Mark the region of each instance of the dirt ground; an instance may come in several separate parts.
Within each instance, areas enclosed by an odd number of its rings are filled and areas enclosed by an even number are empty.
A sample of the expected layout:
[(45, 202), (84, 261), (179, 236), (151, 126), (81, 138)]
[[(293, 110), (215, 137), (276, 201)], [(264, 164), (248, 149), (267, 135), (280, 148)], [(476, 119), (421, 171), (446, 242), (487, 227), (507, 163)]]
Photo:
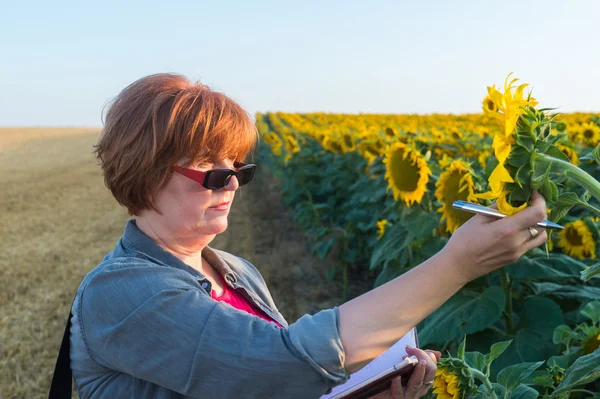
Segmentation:
[[(122, 233), (128, 215), (114, 200), (103, 184), (100, 170), (91, 152), (98, 135), (98, 129), (48, 129), (0, 128), (0, 277), (0, 398), (46, 398), (71, 300), (82, 278), (111, 250)], [(237, 193), (230, 215), (228, 230), (217, 237), (210, 245), (248, 259), (261, 270), (282, 313), (291, 323), (304, 313), (310, 313), (342, 303), (342, 288), (339, 282), (329, 283), (325, 280), (326, 262), (310, 256), (304, 245), (301, 231), (290, 221), (280, 202), (277, 182), (262, 168), (252, 183)], [(352, 284), (350, 295), (354, 296), (370, 287), (369, 281)]]

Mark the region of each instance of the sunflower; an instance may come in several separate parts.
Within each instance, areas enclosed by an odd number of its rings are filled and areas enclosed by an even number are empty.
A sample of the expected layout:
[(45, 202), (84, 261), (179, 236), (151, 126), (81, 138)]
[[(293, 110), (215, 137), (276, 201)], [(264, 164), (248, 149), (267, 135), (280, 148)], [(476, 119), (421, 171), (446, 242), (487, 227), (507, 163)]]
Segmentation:
[(436, 184), (435, 196), (442, 206), (438, 211), (443, 214), (442, 221), (446, 219), (446, 231), (452, 233), (458, 229), (463, 224), (474, 215), (453, 208), (452, 205), (456, 200), (460, 200), (474, 202), (478, 202), (475, 196), (475, 185), (473, 181), (473, 176), (467, 164), (462, 160), (459, 159), (452, 162), (446, 171), (441, 174)]
[(371, 138), (360, 141), (357, 145), (358, 150), (365, 159), (370, 163), (376, 158), (382, 155), (384, 151), (385, 147), (385, 143), (377, 138)]
[(386, 127), (384, 130), (385, 135), (388, 140), (393, 140), (396, 136), (396, 132), (390, 127)]
[(280, 137), (275, 133), (271, 133), (269, 134), (265, 134), (262, 136), (265, 143), (269, 145), (271, 149), (271, 150), (276, 156), (280, 156), (283, 143)]
[(346, 132), (341, 135), (341, 144), (343, 148), (343, 152), (352, 152), (356, 150), (356, 146), (355, 141), (351, 133), (350, 132)]
[(296, 140), (292, 135), (288, 134), (284, 136), (284, 140), (285, 148), (287, 153), (284, 159), (284, 161), (287, 165), (287, 163), (291, 158), (294, 154), (300, 151), (300, 148), (297, 141)]
[(584, 220), (577, 220), (573, 222), (566, 224), (564, 230), (560, 231), (558, 234), (560, 238), (558, 245), (566, 253), (571, 256), (577, 257), (581, 259), (590, 258), (595, 258), (596, 245), (592, 233)]
[[(507, 204), (506, 198), (507, 194), (504, 189), (505, 183), (513, 183), (514, 181), (509, 172), (504, 165), (515, 143), (514, 133), (518, 119), (525, 112), (524, 107), (529, 106), (533, 107), (539, 103), (531, 96), (524, 97), (523, 91), (529, 84), (522, 84), (515, 88), (514, 85), (518, 79), (509, 80), (512, 73), (506, 77), (504, 88), (504, 93), (499, 92), (494, 86), (488, 87), (488, 96), (494, 103), (497, 109), (497, 114), (500, 114), (504, 122), (504, 130), (497, 131), (494, 137), (492, 146), (496, 157), (499, 162), (497, 166), (488, 178), (490, 191), (479, 195), (478, 198), (491, 200), (504, 197), (503, 201)], [(518, 209), (510, 207), (514, 210)]]
[(582, 343), (582, 350), (583, 354), (587, 355), (592, 353), (597, 350), (600, 346), (600, 327), (588, 327), (586, 337)]
[(340, 153), (344, 152), (344, 150), (343, 146), (339, 140), (331, 135), (327, 135), (324, 139), (322, 143), (323, 148), (330, 152), (336, 153)]
[(377, 227), (378, 235), (377, 240), (378, 240), (384, 235), (386, 226), (388, 223), (389, 222), (385, 219), (384, 219), (377, 221)]
[(417, 152), (411, 149), (403, 143), (398, 142), (389, 146), (383, 161), (386, 166), (385, 178), (388, 183), (388, 190), (391, 189), (395, 200), (402, 200), (409, 206), (416, 202), (420, 203), (424, 195), (427, 190), (426, 186), (428, 182), (431, 171), (423, 157)]
[(597, 146), (600, 141), (600, 127), (593, 123), (584, 123), (576, 127), (577, 139), (585, 145), (588, 146), (593, 147)]
[(433, 393), (436, 394), (438, 399), (458, 399), (467, 398), (476, 391), (475, 385), (473, 377), (466, 377), (471, 375), (466, 364), (461, 360), (450, 357), (440, 359), (437, 365), (437, 370), (433, 386)]
[(568, 145), (560, 143), (557, 143), (556, 146), (569, 158), (571, 163), (576, 166), (580, 164), (579, 158), (576, 152), (573, 148)]
[(483, 108), (484, 112), (496, 112), (498, 109), (494, 101), (491, 96), (490, 97), (489, 95), (485, 97), (483, 101)]

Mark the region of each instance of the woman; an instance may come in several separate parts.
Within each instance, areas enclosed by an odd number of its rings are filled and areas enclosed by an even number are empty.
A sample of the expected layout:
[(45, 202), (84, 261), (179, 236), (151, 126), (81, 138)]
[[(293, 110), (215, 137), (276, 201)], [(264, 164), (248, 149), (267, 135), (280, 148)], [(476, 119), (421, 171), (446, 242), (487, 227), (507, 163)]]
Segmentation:
[[(115, 248), (82, 281), (72, 307), (70, 361), (80, 398), (169, 398), (190, 397), (213, 398), (318, 398), (380, 354), (457, 292), (466, 283), (511, 262), (546, 240), (545, 232), (535, 235), (529, 228), (545, 218), (545, 202), (536, 194), (531, 207), (499, 221), (476, 215), (454, 234), (444, 249), (429, 260), (392, 281), (338, 307), (304, 316), (290, 326), (278, 311), (258, 270), (246, 260), (207, 245), (227, 228), (228, 213), (237, 188), (252, 181), (255, 165), (242, 163), (257, 143), (257, 132), (249, 116), (229, 98), (178, 75), (160, 74), (141, 78), (122, 91), (111, 106), (96, 151), (108, 189), (135, 219), (129, 221)], [(395, 380), (392, 389), (377, 397), (417, 398), (425, 395), (434, 379), (439, 352), (408, 349), (421, 361), (404, 388)]]

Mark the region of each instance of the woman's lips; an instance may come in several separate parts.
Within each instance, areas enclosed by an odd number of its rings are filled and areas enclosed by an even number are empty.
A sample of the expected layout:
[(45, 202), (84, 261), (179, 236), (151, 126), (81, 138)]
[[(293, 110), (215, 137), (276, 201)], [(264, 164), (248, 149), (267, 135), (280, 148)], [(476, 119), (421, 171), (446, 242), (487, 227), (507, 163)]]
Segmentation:
[(224, 210), (228, 209), (229, 203), (230, 202), (225, 202), (209, 208), (211, 209), (220, 210)]

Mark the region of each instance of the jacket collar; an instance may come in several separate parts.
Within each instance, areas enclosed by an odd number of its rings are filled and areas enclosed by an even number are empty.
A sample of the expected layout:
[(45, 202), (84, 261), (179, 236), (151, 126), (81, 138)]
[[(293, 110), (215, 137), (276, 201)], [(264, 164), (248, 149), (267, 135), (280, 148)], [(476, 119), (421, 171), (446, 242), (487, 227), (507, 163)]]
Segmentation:
[[(135, 218), (127, 222), (122, 240), (123, 248), (135, 251), (151, 258), (165, 265), (185, 270), (193, 274), (198, 274), (205, 277), (201, 272), (193, 268), (181, 260), (171, 253), (165, 250), (144, 233), (137, 227)], [(218, 255), (216, 251), (207, 245), (202, 251), (202, 255), (219, 273), (225, 277), (231, 276), (230, 283), (236, 280), (234, 273), (230, 266)], [(113, 255), (120, 256), (119, 252)]]

